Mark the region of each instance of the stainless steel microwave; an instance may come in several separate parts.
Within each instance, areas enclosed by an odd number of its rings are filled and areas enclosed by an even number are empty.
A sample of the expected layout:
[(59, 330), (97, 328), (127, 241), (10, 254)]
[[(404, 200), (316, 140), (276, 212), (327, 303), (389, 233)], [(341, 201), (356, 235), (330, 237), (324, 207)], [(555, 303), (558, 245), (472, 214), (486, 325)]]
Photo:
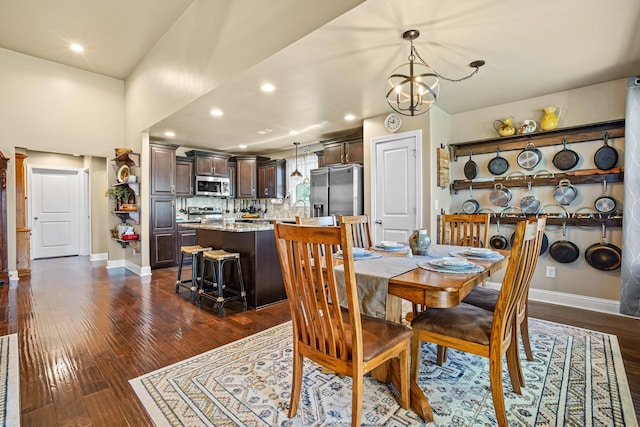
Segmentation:
[(226, 177), (200, 176), (195, 176), (195, 196), (207, 196), (228, 197), (230, 194), (230, 179)]

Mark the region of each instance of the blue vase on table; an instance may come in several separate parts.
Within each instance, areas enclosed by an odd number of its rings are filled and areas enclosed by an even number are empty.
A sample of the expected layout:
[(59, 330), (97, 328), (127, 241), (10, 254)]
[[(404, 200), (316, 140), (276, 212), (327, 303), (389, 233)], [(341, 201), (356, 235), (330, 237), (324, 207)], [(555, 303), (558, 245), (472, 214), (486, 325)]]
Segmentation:
[(421, 229), (419, 230), (415, 230), (409, 237), (409, 245), (413, 255), (428, 255), (431, 243), (431, 241), (426, 229)]

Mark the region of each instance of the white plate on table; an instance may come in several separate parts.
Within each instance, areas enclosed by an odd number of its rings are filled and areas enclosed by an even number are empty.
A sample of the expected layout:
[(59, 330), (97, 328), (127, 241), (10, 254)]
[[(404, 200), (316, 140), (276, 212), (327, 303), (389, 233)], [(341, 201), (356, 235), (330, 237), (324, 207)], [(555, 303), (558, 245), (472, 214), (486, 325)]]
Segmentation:
[[(367, 250), (363, 248), (353, 248), (352, 252), (354, 260), (361, 259), (370, 258), (375, 256), (375, 252)], [(342, 258), (342, 251), (339, 251), (334, 254), (338, 258)]]
[(467, 269), (476, 265), (472, 263), (465, 258), (453, 257), (445, 257), (439, 259), (431, 260), (427, 261), (432, 267), (444, 269), (460, 270)]
[(478, 273), (484, 271), (483, 267), (476, 264), (470, 262), (462, 267), (453, 267), (449, 265), (445, 265), (441, 260), (432, 260), (430, 261), (423, 261), (416, 264), (421, 268), (430, 271), (438, 272), (442, 273), (465, 274), (469, 274)]
[(405, 250), (406, 251), (409, 247), (406, 245), (398, 242), (386, 241), (382, 241), (376, 245), (375, 248), (379, 250), (392, 252), (395, 251), (401, 251)]
[(477, 248), (472, 248), (476, 250), (467, 249), (449, 252), (454, 257), (460, 257), (477, 260), (497, 260), (502, 259), (505, 257), (499, 253), (489, 249), (486, 249), (482, 251), (478, 251)]

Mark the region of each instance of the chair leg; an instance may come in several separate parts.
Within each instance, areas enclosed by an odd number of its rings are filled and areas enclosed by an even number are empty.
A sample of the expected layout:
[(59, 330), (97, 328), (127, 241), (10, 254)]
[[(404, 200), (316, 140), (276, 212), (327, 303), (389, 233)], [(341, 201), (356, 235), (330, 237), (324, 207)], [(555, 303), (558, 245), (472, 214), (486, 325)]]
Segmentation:
[(401, 405), (403, 409), (409, 409), (410, 405), (410, 384), (409, 380), (410, 372), (410, 360), (409, 360), (411, 348), (408, 342), (407, 345), (403, 351), (399, 353), (400, 376), (400, 380), (401, 388), (400, 392), (401, 396)]
[(494, 407), (498, 424), (499, 427), (509, 427), (507, 419), (503, 393), (502, 380), (502, 358), (500, 354), (490, 356), (490, 385)]
[(438, 344), (437, 351), (437, 363), (440, 367), (441, 366), (446, 362), (447, 356), (447, 347), (442, 346)]
[(528, 361), (533, 361), (534, 359), (532, 351), (531, 346), (529, 335), (528, 320), (528, 313), (526, 313), (524, 319), (520, 325), (520, 330), (522, 342), (524, 347), (526, 356)]
[(359, 427), (361, 424), (362, 411), (363, 391), (364, 382), (363, 378), (364, 376), (361, 369), (359, 374), (354, 370), (352, 380), (353, 387), (352, 392), (352, 427)]
[(417, 381), (418, 372), (420, 361), (420, 346), (421, 342), (419, 337), (419, 333), (414, 330), (411, 343), (411, 368), (410, 375), (412, 379)]
[(292, 418), (296, 416), (297, 411), (300, 399), (302, 381), (303, 373), (303, 357), (297, 350), (297, 346), (294, 342), (293, 361), (293, 366), (292, 385), (289, 410), (288, 417)]
[(178, 267), (175, 292), (179, 294), (179, 286), (180, 288), (182, 270), (184, 257), (184, 253), (180, 252), (180, 261)]
[[(512, 342), (507, 350), (506, 355), (507, 362), (509, 374), (512, 385), (513, 391), (518, 394), (522, 395), (521, 386), (524, 386), (524, 380), (520, 363), (519, 351), (518, 350), (517, 339), (512, 338)], [(516, 336), (515, 332), (513, 335)]]

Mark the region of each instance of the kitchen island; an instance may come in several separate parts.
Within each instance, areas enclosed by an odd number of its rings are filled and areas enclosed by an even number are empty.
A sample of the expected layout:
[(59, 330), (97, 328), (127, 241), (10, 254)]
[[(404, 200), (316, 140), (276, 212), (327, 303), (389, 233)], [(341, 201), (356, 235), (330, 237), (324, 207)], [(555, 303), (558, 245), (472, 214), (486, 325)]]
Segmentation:
[(209, 246), (215, 249), (223, 249), (229, 252), (236, 252), (240, 253), (244, 283), (249, 306), (258, 308), (287, 299), (276, 248), (273, 225), (268, 222), (256, 221), (252, 223), (226, 223), (178, 224), (181, 229), (195, 229), (197, 244), (205, 247)]

